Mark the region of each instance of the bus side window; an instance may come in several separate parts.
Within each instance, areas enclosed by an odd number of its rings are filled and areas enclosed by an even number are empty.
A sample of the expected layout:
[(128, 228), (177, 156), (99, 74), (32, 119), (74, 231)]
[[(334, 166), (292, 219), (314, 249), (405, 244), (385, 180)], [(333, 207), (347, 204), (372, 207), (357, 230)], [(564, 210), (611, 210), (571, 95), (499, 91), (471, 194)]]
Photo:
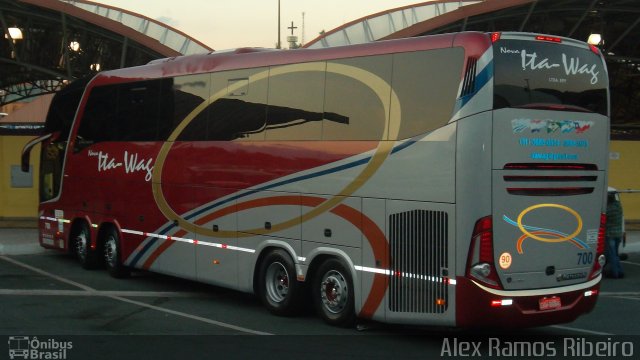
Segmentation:
[[(189, 122), (179, 135), (177, 133), (177, 140), (182, 141), (203, 141), (207, 139), (207, 124), (209, 120), (209, 109), (207, 105), (209, 101), (211, 85), (211, 74), (199, 74), (177, 77), (173, 79), (172, 90), (173, 99), (170, 100), (173, 107), (169, 112), (171, 113), (171, 132), (185, 121)], [(170, 133), (167, 132), (165, 138), (169, 137)]]
[(112, 140), (115, 136), (116, 127), (114, 126), (117, 107), (117, 85), (107, 85), (109, 86), (94, 87), (91, 91), (85, 107), (82, 119), (76, 136), (75, 147), (74, 151), (79, 151), (97, 142)]
[(381, 85), (380, 79), (386, 84), (390, 84), (392, 59), (391, 55), (384, 55), (331, 61), (327, 65), (324, 116), (322, 134), (323, 140), (382, 140), (387, 119), (385, 112), (388, 108), (390, 97), (390, 90)]
[(269, 90), (267, 116), (267, 125), (266, 140), (320, 140), (323, 115), (325, 78), (326, 63), (322, 62), (271, 67), (269, 77)]
[(153, 141), (158, 140), (160, 100), (160, 86), (161, 80), (153, 80), (143, 82), (123, 84), (119, 85), (118, 94), (118, 109), (114, 128), (116, 132), (111, 134), (111, 140), (120, 141)]
[(264, 140), (267, 106), (268, 74), (268, 67), (251, 69), (221, 72), (212, 74), (212, 85), (210, 111), (206, 131), (208, 140), (217, 141), (230, 140), (255, 141)]
[(406, 53), (393, 54), (393, 88), (400, 100), (401, 112), (402, 116), (399, 133), (396, 137), (389, 140), (406, 139), (432, 131), (446, 125), (451, 118), (456, 100), (463, 68), (464, 52), (463, 48), (449, 48), (443, 49)]

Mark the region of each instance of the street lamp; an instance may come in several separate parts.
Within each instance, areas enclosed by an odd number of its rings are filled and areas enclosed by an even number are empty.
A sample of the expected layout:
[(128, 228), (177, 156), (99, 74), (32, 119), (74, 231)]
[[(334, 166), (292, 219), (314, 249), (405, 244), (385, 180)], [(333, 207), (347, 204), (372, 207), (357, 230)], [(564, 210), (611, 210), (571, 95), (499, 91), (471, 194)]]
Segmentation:
[(276, 49), (281, 49), (281, 32), (280, 27), (281, 29), (280, 16), (280, 0), (278, 0), (278, 36)]
[(8, 29), (8, 36), (13, 40), (21, 40), (23, 39), (23, 35), (22, 30), (16, 27), (11, 27), (9, 28)]
[(593, 33), (589, 35), (587, 42), (592, 45), (600, 45), (602, 41), (602, 37), (601, 34), (597, 33)]

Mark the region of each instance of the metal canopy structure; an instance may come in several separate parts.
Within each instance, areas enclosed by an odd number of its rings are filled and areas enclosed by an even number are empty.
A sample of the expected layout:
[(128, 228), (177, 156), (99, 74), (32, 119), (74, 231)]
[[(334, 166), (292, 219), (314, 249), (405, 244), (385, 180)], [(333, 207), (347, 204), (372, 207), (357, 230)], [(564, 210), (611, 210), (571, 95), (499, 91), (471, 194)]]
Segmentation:
[(0, 58), (0, 106), (27, 98), (57, 91), (70, 81), (99, 71), (145, 64), (154, 59), (181, 55), (212, 52), (211, 48), (179, 31), (152, 19), (124, 10), (87, 1), (53, 0), (0, 0)]
[[(365, 17), (344, 25), (325, 34), (305, 46), (311, 48), (344, 45), (350, 43), (392, 39), (461, 31), (521, 31), (559, 35), (585, 41), (593, 34), (600, 34), (603, 40), (598, 46), (604, 54), (608, 65), (611, 91), (612, 138), (623, 139), (640, 139), (640, 1), (636, 0), (497, 0), (461, 1), (441, 0), (395, 9)], [(398, 18), (403, 26), (398, 28)], [(415, 19), (405, 23), (404, 19)]]
[(331, 31), (325, 33), (303, 46), (306, 48), (322, 48), (348, 45), (364, 43), (379, 40), (397, 32), (406, 29), (434, 18), (459, 9), (465, 6), (479, 3), (483, 0), (447, 0), (443, 1), (431, 1), (403, 7), (393, 9), (371, 15), (365, 17), (348, 23)]

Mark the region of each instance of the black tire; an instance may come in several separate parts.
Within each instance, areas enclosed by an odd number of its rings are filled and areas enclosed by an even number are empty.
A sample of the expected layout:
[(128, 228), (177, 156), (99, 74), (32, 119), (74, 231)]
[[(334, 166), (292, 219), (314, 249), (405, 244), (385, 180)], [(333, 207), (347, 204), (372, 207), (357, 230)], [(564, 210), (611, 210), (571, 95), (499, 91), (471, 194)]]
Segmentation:
[(261, 262), (258, 274), (258, 295), (264, 305), (271, 313), (282, 316), (290, 316), (298, 313), (301, 306), (303, 295), (303, 288), (302, 283), (298, 282), (295, 267), (293, 261), (287, 252), (281, 249), (277, 249), (268, 253)]
[(354, 290), (352, 276), (346, 265), (338, 259), (331, 258), (324, 261), (320, 266), (316, 272), (312, 282), (312, 294), (314, 306), (319, 316), (327, 323), (331, 325), (343, 327), (350, 327), (355, 323)]
[(91, 249), (90, 245), (91, 243), (91, 236), (89, 226), (83, 222), (77, 225), (76, 229), (72, 234), (71, 238), (72, 240), (73, 252), (83, 268), (88, 270), (98, 268), (101, 262), (100, 255), (97, 251)]
[(107, 270), (112, 277), (117, 278), (124, 278), (130, 276), (130, 270), (128, 267), (124, 266), (121, 260), (121, 245), (118, 233), (115, 229), (111, 228), (105, 232), (105, 236), (103, 250), (104, 259)]

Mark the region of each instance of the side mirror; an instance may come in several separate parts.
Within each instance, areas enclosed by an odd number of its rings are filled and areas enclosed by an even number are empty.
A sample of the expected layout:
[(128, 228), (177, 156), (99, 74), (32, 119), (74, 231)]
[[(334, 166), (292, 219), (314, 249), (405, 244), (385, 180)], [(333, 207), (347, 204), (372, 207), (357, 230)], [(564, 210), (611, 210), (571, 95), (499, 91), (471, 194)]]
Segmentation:
[(27, 143), (23, 148), (21, 156), (21, 170), (24, 172), (29, 172), (30, 164), (30, 154), (32, 149), (38, 144), (51, 138), (53, 140), (57, 139), (61, 132), (53, 132), (55, 133), (46, 134), (42, 136), (36, 138)]

